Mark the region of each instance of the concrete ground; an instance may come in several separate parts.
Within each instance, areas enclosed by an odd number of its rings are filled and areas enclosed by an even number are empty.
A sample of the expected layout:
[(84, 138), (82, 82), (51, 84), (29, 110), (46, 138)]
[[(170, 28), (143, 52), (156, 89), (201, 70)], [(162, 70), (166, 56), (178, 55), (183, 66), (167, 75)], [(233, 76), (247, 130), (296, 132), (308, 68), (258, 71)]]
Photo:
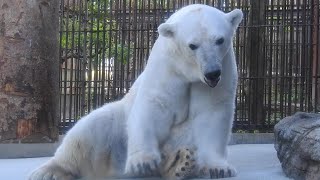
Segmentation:
[[(273, 144), (242, 144), (240, 145), (233, 145), (229, 146), (229, 159), (230, 163), (234, 165), (238, 169), (238, 173), (237, 177), (233, 178), (226, 178), (226, 180), (285, 180), (290, 179), (285, 177), (281, 169), (281, 166), (276, 156), (276, 152), (274, 148)], [(10, 159), (0, 159), (0, 180), (26, 180), (29, 172), (44, 162), (48, 160), (48, 157), (43, 157), (41, 158), (32, 158)]]

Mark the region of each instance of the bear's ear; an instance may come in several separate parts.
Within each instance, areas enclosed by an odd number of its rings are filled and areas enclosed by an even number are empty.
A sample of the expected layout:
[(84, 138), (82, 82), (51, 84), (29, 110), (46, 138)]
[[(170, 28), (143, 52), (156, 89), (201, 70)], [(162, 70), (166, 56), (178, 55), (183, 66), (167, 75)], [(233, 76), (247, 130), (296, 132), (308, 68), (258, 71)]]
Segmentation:
[(163, 23), (158, 27), (158, 31), (161, 36), (168, 37), (173, 37), (175, 33), (175, 25), (171, 23)]
[(242, 11), (238, 9), (234, 9), (234, 10), (226, 14), (227, 18), (234, 28), (237, 28), (241, 21), (243, 17), (243, 15)]

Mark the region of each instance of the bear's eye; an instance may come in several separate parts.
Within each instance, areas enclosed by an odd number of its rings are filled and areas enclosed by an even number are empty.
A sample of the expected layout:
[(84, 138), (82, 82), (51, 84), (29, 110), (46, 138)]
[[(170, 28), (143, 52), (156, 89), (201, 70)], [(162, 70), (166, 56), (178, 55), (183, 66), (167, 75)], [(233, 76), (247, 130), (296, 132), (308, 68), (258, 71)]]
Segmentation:
[(192, 50), (195, 50), (199, 47), (197, 45), (193, 44), (189, 44), (189, 48)]
[(223, 44), (224, 42), (224, 38), (218, 38), (220, 39), (216, 40), (216, 44), (219, 45)]

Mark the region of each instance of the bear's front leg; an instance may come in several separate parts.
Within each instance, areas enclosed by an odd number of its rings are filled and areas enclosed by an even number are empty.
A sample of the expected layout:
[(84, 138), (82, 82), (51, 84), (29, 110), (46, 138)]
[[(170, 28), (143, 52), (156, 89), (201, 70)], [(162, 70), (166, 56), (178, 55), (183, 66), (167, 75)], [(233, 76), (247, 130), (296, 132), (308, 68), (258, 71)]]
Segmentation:
[(159, 148), (159, 143), (165, 139), (168, 136), (171, 124), (172, 115), (169, 110), (166, 109), (161, 101), (154, 98), (149, 99), (143, 98), (139, 99), (139, 100), (132, 108), (131, 112), (128, 118), (127, 124), (128, 140), (128, 144), (127, 159), (125, 169), (125, 174), (130, 177), (158, 176), (158, 167), (161, 161), (161, 156)]
[(236, 176), (236, 172), (235, 168), (230, 165), (227, 161), (227, 145), (231, 134), (231, 130), (233, 115), (233, 104), (217, 104), (213, 106), (207, 106), (207, 111), (202, 112), (196, 116), (193, 122), (194, 134), (195, 143), (197, 147), (197, 161), (199, 169), (197, 175), (200, 178), (221, 178), (232, 177)]

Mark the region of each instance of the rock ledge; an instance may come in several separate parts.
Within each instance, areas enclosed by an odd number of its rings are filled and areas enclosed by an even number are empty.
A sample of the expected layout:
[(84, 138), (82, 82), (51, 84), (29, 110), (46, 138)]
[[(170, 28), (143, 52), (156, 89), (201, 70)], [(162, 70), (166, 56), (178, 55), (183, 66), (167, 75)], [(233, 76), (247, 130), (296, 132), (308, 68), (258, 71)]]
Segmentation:
[(283, 171), (288, 177), (293, 178), (298, 180), (302, 179), (311, 180), (320, 180), (320, 114), (299, 112), (291, 116), (285, 118), (275, 125), (274, 131), (275, 137), (275, 148), (277, 152), (277, 155), (281, 163)]

